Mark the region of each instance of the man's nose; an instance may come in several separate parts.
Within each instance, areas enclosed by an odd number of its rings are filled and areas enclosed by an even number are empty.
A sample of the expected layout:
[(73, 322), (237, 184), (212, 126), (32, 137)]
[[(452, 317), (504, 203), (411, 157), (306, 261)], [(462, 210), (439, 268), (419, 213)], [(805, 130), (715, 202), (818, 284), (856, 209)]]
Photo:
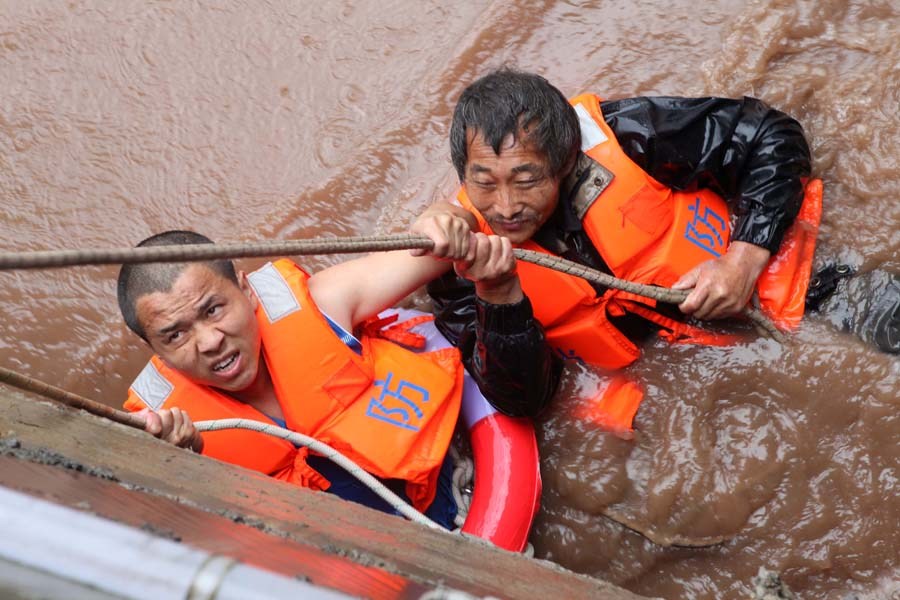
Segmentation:
[(517, 215), (519, 210), (513, 191), (510, 186), (502, 185), (497, 188), (494, 206), (495, 211), (503, 218), (509, 219)]
[(218, 328), (212, 325), (199, 325), (196, 336), (198, 349), (201, 353), (215, 353), (220, 349), (225, 336)]

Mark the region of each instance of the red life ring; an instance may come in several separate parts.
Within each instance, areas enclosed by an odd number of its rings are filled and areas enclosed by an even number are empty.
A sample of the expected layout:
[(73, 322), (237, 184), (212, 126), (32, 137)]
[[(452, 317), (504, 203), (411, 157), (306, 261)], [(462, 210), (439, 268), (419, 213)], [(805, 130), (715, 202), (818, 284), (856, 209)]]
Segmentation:
[[(539, 465), (539, 457), (533, 423), (530, 419), (510, 417), (499, 412), (490, 405), (481, 393), (473, 379), (466, 372), (461, 414), (469, 432), (475, 468), (475, 484), (468, 514), (461, 531), (487, 540), (502, 548), (517, 552), (524, 550), (534, 518), (539, 508), (542, 486)], [(425, 351), (436, 350), (450, 345), (431, 321), (415, 325), (413, 330), (426, 338)], [(419, 311), (397, 310), (400, 322), (422, 315)]]
[(468, 426), (475, 467), (475, 484), (469, 511), (461, 531), (489, 540), (499, 547), (516, 552), (524, 551), (533, 520), (539, 508), (542, 486), (539, 465), (539, 457), (533, 424), (530, 419), (510, 417), (496, 411), (480, 393), (464, 395), (462, 417)]

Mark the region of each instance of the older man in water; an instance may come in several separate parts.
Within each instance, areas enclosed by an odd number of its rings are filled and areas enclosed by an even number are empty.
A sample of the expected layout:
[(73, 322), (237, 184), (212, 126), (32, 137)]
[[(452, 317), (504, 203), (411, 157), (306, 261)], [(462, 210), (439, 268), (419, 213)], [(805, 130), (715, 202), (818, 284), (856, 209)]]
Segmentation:
[[(525, 338), (544, 326), (551, 351), (520, 353), (519, 370), (542, 375), (528, 379), (522, 393), (488, 397), (502, 412), (534, 416), (547, 405), (557, 385), (560, 357), (614, 370), (630, 365), (641, 353), (636, 343), (655, 331), (672, 340), (719, 343), (723, 340), (685, 323), (686, 318), (711, 319), (728, 317), (744, 309), (755, 289), (776, 305), (802, 304), (818, 213), (821, 187), (805, 188), (810, 172), (810, 153), (799, 122), (755, 99), (654, 97), (605, 101), (588, 93), (568, 102), (562, 93), (539, 75), (503, 69), (480, 78), (464, 91), (455, 109), (450, 135), (451, 157), (462, 187), (454, 203), (434, 204), (411, 228), (438, 238), (455, 217), (468, 218), (475, 229), (508, 238), (514, 245), (556, 255), (621, 278), (691, 291), (678, 310), (523, 262), (517, 267), (522, 289), (497, 287), (489, 299), (478, 293), (470, 281), (449, 272), (428, 286), (440, 330), (463, 351), (463, 360), (476, 377), (486, 377), (482, 356), (493, 349), (484, 342), (485, 331), (513, 332)], [(795, 244), (807, 252), (772, 260), (803, 204), (813, 237)], [(789, 267), (800, 281), (787, 298), (758, 285), (769, 262)], [(616, 427), (628, 428), (641, 396), (631, 387), (624, 405), (611, 398)]]

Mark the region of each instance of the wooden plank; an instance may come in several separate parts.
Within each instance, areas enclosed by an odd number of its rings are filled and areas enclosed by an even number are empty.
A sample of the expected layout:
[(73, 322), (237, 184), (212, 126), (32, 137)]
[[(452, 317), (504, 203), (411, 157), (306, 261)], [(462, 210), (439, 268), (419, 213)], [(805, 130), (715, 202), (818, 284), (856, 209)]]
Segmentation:
[[(632, 599), (640, 597), (602, 581), (579, 575), (545, 561), (538, 561), (458, 536), (431, 531), (406, 521), (329, 495), (278, 482), (264, 475), (177, 449), (141, 432), (66, 407), (0, 394), (0, 452), (58, 468), (80, 471), (94, 478), (106, 478), (111, 490), (116, 486), (173, 501), (177, 506), (221, 517), (253, 528), (267, 536), (310, 547), (322, 553), (385, 572), (384, 589), (398, 589), (399, 598), (404, 592), (400, 581), (406, 579), (430, 588), (441, 584), (476, 595), (509, 598), (563, 598)], [(252, 564), (265, 568), (279, 563), (278, 551), (261, 549)], [(67, 484), (69, 492), (59, 491), (60, 498), (86, 484), (84, 476)], [(191, 543), (202, 537), (201, 532), (190, 532)], [(239, 548), (225, 545), (228, 552), (240, 552)], [(15, 438), (20, 448), (9, 448)], [(396, 582), (386, 575), (401, 576)], [(188, 525), (177, 519), (180, 528)], [(127, 516), (116, 513), (117, 520)]]
[(31, 462), (9, 455), (0, 457), (0, 485), (72, 508), (91, 512), (96, 515), (138, 528), (158, 536), (216, 554), (227, 555), (243, 562), (287, 576), (299, 578), (319, 586), (329, 587), (356, 596), (363, 596), (379, 600), (390, 600), (418, 598), (430, 588), (377, 568), (363, 566), (341, 557), (323, 552), (305, 544), (268, 534), (262, 531), (166, 498), (131, 489), (108, 480), (75, 471)]

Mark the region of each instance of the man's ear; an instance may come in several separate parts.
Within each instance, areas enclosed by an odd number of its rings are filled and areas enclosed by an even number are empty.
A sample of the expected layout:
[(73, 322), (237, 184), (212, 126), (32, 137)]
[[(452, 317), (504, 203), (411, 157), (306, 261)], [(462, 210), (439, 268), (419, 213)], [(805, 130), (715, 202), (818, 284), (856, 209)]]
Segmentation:
[(143, 312), (141, 300), (145, 297), (142, 295), (134, 301), (133, 309), (134, 311), (134, 317), (140, 330), (140, 332), (134, 330), (127, 326), (128, 330), (144, 343), (154, 354), (159, 354), (150, 341), (147, 331), (147, 325), (142, 317)]
[(255, 311), (258, 305), (258, 300), (256, 295), (249, 283), (249, 281), (246, 273), (242, 270), (237, 273), (239, 287), (249, 300), (253, 309)]

